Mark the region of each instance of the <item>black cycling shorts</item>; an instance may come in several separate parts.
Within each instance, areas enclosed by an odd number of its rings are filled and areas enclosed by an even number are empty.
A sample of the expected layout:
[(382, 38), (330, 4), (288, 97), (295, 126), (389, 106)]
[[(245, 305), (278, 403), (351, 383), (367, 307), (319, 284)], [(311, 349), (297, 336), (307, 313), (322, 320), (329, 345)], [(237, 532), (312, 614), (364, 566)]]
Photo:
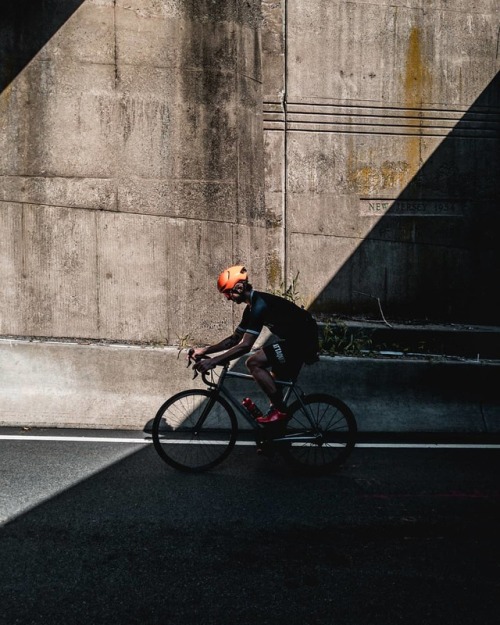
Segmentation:
[(286, 341), (282, 341), (264, 347), (263, 350), (274, 374), (279, 379), (296, 379), (304, 362), (304, 356), (298, 351), (289, 345)]

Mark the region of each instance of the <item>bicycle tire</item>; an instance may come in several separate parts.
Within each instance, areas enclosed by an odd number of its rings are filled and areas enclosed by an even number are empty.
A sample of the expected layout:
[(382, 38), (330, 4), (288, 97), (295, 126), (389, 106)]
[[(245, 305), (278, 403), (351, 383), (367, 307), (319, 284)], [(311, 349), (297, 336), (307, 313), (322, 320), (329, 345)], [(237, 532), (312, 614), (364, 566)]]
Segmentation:
[[(176, 469), (187, 472), (199, 472), (209, 470), (225, 460), (235, 445), (238, 427), (234, 411), (224, 399), (205, 389), (195, 389), (181, 392), (173, 396), (160, 407), (153, 422), (152, 437), (156, 451), (165, 462)], [(194, 429), (204, 410), (211, 402), (212, 404), (202, 426)]]
[(324, 394), (312, 394), (302, 398), (302, 402), (308, 409), (309, 416), (304, 415), (304, 408), (298, 400), (289, 408), (289, 419), (286, 430), (286, 436), (318, 435), (318, 442), (294, 442), (287, 440), (284, 445), (280, 444), (281, 451), (286, 461), (303, 472), (313, 474), (328, 473), (340, 467), (347, 459), (355, 447), (357, 432), (357, 426), (355, 418), (349, 407), (338, 398)]

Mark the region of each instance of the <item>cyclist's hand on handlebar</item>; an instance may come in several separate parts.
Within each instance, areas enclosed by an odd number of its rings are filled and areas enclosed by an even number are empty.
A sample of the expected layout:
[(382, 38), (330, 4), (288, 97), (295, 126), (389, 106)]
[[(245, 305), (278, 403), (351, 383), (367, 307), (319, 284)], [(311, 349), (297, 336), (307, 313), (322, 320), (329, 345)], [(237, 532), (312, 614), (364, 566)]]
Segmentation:
[(216, 365), (210, 357), (204, 356), (204, 359), (197, 362), (193, 365), (193, 369), (198, 372), (202, 374), (203, 374), (214, 368)]
[[(201, 367), (202, 364), (204, 364), (203, 360), (205, 359), (205, 363), (211, 359), (207, 356), (204, 348), (189, 348), (187, 358), (188, 363), (187, 365), (188, 369), (191, 365), (194, 371), (194, 377), (193, 379), (197, 377), (199, 373), (203, 374), (214, 367), (215, 365), (212, 363), (206, 366)], [(192, 364), (194, 360), (194, 364)]]
[(198, 361), (206, 357), (205, 354), (205, 349), (203, 348), (190, 348), (188, 351), (187, 357), (188, 363), (188, 367), (189, 367), (192, 361), (198, 362)]

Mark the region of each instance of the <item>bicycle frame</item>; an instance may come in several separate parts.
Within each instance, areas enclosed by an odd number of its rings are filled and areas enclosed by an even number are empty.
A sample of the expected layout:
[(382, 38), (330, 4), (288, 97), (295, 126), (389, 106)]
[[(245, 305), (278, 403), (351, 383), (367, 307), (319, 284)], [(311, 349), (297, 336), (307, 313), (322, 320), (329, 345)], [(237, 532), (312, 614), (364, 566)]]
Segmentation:
[[(230, 404), (254, 430), (262, 430), (264, 427), (257, 423), (248, 413), (248, 412), (234, 396), (224, 385), (226, 378), (233, 378), (254, 381), (254, 378), (249, 374), (242, 373), (230, 370), (226, 364), (222, 369), (222, 371), (217, 382), (213, 382), (204, 375), (202, 376), (205, 384), (213, 389), (213, 401), (209, 401), (199, 420), (195, 429), (197, 429), (198, 425), (203, 423), (206, 417), (212, 408), (216, 397), (220, 395), (227, 400)], [(312, 427), (312, 423), (307, 407), (302, 400), (304, 394), (302, 390), (295, 381), (287, 380), (275, 380), (276, 385), (286, 388), (284, 395), (284, 403), (287, 404), (291, 395), (293, 395), (301, 405), (307, 415)], [(318, 438), (316, 434), (305, 436), (302, 434), (280, 436), (272, 439), (275, 442), (285, 441), (290, 442), (291, 439), (297, 442), (309, 442)]]
[[(226, 458), (236, 444), (240, 424), (245, 432), (242, 444), (247, 445), (253, 433), (258, 452), (271, 456), (277, 451), (288, 462), (297, 468), (313, 474), (319, 474), (338, 467), (345, 461), (355, 445), (356, 423), (351, 410), (338, 398), (322, 393), (305, 394), (295, 380), (279, 379), (275, 381), (284, 392), (284, 401), (287, 406), (288, 418), (268, 424), (259, 423), (240, 402), (241, 388), (230, 388), (229, 379), (255, 383), (252, 374), (231, 370), (227, 364), (213, 373), (212, 369), (201, 374), (205, 388), (187, 389), (176, 394), (162, 404), (153, 421), (152, 436), (155, 449), (163, 460), (175, 468), (192, 472), (203, 471), (216, 466)], [(195, 369), (195, 378), (199, 372)]]

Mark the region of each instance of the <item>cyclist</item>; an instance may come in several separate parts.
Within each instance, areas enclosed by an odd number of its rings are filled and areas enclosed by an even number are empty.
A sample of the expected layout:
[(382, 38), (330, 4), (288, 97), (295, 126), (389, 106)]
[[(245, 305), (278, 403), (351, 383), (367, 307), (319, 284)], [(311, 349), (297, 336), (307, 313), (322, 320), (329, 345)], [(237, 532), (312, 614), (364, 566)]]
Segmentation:
[[(189, 353), (197, 362), (194, 367), (200, 372), (204, 373), (218, 365), (225, 364), (249, 352), (265, 325), (279, 340), (258, 350), (247, 359), (246, 365), (251, 375), (270, 400), (271, 404), (268, 414), (258, 418), (258, 422), (265, 424), (286, 420), (287, 416), (281, 391), (274, 382), (274, 376), (295, 379), (304, 363), (310, 364), (318, 360), (318, 332), (316, 322), (308, 311), (281, 297), (267, 293), (254, 290), (248, 279), (248, 274), (244, 265), (230, 266), (219, 274), (217, 285), (218, 289), (228, 300), (237, 304), (246, 304), (241, 321), (232, 335), (211, 346), (191, 349)], [(201, 359), (213, 353), (220, 354), (211, 358)]]

